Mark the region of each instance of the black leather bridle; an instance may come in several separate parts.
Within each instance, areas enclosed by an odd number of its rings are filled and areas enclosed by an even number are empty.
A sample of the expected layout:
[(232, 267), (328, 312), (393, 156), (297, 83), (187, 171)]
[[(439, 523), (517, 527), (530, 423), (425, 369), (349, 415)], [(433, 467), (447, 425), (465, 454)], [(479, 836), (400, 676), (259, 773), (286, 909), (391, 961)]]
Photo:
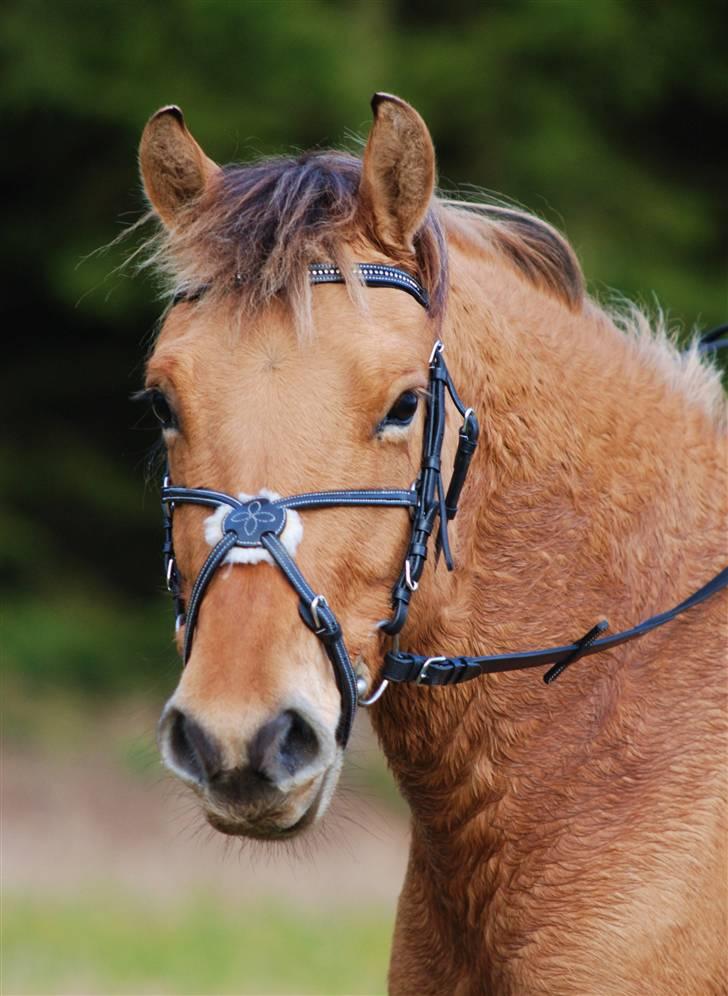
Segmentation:
[[(389, 682), (410, 682), (428, 686), (457, 684), (485, 674), (552, 664), (543, 679), (548, 684), (579, 658), (607, 650), (637, 638), (670, 621), (728, 586), (728, 566), (682, 603), (625, 631), (599, 638), (609, 625), (603, 620), (575, 642), (546, 649), (486, 656), (427, 656), (399, 650), (399, 635), (407, 619), (410, 601), (424, 570), (430, 538), (436, 528), (436, 555), (442, 552), (448, 571), (454, 568), (448, 537), (448, 524), (457, 515), (458, 503), (477, 444), (479, 428), (474, 411), (463, 404), (453, 384), (443, 356), (443, 343), (436, 341), (429, 361), (429, 386), (420, 473), (410, 489), (363, 489), (320, 491), (275, 500), (260, 496), (245, 501), (215, 490), (174, 486), (165, 472), (162, 490), (165, 574), (168, 588), (174, 600), (177, 626), (185, 625), (183, 661), (189, 658), (200, 605), (211, 578), (234, 547), (265, 549), (299, 596), (299, 616), (322, 643), (332, 665), (341, 697), (341, 713), (336, 735), (341, 748), (347, 745), (357, 704), (370, 705), (380, 697)], [(370, 698), (363, 698), (366, 682), (355, 675), (337, 618), (323, 595), (313, 589), (280, 539), (286, 524), (287, 510), (303, 511), (336, 506), (370, 506), (407, 509), (411, 516), (411, 533), (402, 569), (391, 594), (392, 616), (378, 626), (394, 639), (392, 647), (385, 655), (380, 687)], [(174, 507), (183, 504), (230, 508), (222, 522), (222, 537), (210, 552), (193, 585), (187, 607), (183, 602), (173, 547), (172, 520)], [(399, 288), (410, 294), (427, 310), (428, 295), (416, 279), (402, 269), (378, 264), (355, 264), (355, 273), (367, 287)], [(441, 459), (448, 395), (462, 418), (454, 466), (446, 491), (442, 479)], [(328, 263), (309, 266), (311, 284), (346, 282), (339, 268)], [(180, 292), (174, 300), (193, 299), (203, 292)], [(708, 348), (717, 348), (710, 332), (703, 341)]]

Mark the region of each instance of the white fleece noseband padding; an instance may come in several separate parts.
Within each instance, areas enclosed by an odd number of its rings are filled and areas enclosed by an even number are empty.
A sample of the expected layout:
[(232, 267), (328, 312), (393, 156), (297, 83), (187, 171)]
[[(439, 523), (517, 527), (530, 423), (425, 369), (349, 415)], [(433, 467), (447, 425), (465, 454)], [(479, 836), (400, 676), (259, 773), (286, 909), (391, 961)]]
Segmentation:
[[(289, 554), (294, 557), (303, 535), (303, 524), (299, 513), (293, 509), (286, 509), (286, 524), (279, 538)], [(272, 557), (265, 548), (257, 547), (244, 548), (236, 546), (232, 548), (222, 562), (224, 564), (255, 564), (264, 562), (274, 564)], [(222, 525), (230, 510), (229, 505), (221, 505), (214, 513), (204, 520), (204, 534), (206, 542), (213, 548), (223, 537)], [(281, 497), (277, 492), (262, 488), (256, 496), (238, 492), (237, 498), (243, 502), (247, 502), (259, 497), (275, 500)]]

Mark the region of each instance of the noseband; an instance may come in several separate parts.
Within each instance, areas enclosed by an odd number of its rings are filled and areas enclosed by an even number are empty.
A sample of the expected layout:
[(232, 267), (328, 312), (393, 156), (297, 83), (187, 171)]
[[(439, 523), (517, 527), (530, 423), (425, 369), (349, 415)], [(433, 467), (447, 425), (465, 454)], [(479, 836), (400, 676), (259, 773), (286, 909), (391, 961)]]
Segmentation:
[[(436, 341), (429, 360), (429, 386), (420, 473), (410, 489), (360, 489), (311, 492), (285, 498), (270, 499), (260, 496), (244, 501), (214, 489), (173, 486), (165, 472), (161, 494), (164, 531), (163, 549), (167, 587), (174, 600), (177, 628), (185, 625), (183, 661), (189, 658), (201, 602), (214, 573), (234, 547), (265, 549), (299, 597), (299, 616), (321, 642), (333, 668), (341, 698), (341, 714), (335, 737), (343, 749), (348, 742), (357, 705), (371, 705), (380, 697), (389, 682), (413, 682), (419, 685), (457, 684), (483, 674), (553, 664), (543, 679), (549, 684), (580, 657), (606, 650), (644, 635), (728, 586), (728, 567), (682, 603), (628, 630), (598, 639), (608, 626), (604, 620), (574, 643), (548, 649), (477, 657), (425, 656), (399, 651), (399, 635), (406, 622), (410, 603), (424, 569), (430, 538), (436, 528), (435, 555), (442, 553), (448, 570), (454, 569), (447, 528), (457, 513), (459, 500), (478, 441), (479, 426), (474, 411), (463, 404), (453, 384), (444, 359), (442, 342)], [(391, 594), (392, 616), (378, 626), (394, 639), (391, 650), (386, 653), (379, 689), (369, 699), (363, 697), (367, 681), (357, 677), (349, 657), (339, 622), (323, 594), (317, 594), (281, 541), (289, 510), (303, 511), (341, 506), (367, 506), (408, 509), (411, 517), (411, 531), (402, 569)], [(222, 536), (206, 559), (192, 587), (188, 605), (183, 602), (173, 546), (172, 521), (174, 508), (182, 503), (229, 509), (222, 523)], [(398, 268), (375, 264), (355, 264), (354, 272), (366, 286), (402, 289), (427, 310), (428, 294), (410, 274)], [(441, 471), (441, 454), (445, 431), (447, 394), (462, 418), (452, 475), (446, 492)], [(318, 264), (308, 267), (311, 284), (345, 283), (344, 276), (336, 265)], [(199, 297), (201, 291), (178, 293), (175, 301)]]

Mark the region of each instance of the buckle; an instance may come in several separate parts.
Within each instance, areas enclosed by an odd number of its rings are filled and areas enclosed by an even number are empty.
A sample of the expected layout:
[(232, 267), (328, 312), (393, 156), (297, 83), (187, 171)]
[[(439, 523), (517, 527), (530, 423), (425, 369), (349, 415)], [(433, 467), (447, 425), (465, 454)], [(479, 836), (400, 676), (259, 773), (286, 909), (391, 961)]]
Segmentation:
[(175, 557), (173, 555), (169, 557), (166, 569), (166, 585), (167, 589), (170, 594), (175, 594), (177, 586), (176, 567)]
[(319, 594), (314, 597), (310, 603), (309, 608), (315, 627), (316, 627), (314, 631), (316, 635), (326, 631), (326, 626), (322, 625), (318, 610), (318, 605), (324, 605), (328, 608), (328, 604), (325, 598), (322, 594)]
[(449, 658), (442, 656), (437, 656), (426, 659), (421, 668), (415, 682), (418, 685), (422, 684), (427, 676), (428, 669), (431, 664), (438, 662), (444, 662)]

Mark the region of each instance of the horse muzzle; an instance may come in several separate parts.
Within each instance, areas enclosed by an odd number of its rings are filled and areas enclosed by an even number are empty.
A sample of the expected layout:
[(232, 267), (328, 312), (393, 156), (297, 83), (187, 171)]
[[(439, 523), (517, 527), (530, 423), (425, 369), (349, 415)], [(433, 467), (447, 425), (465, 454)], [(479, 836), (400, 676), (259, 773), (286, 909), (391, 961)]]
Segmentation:
[(338, 779), (343, 753), (336, 745), (332, 732), (299, 709), (288, 708), (262, 723), (244, 745), (238, 738), (217, 734), (207, 725), (171, 701), (163, 711), (158, 733), (160, 750), (165, 766), (195, 791), (202, 803), (208, 823), (224, 834), (265, 839), (280, 839), (293, 836), (315, 823), (325, 811)]

